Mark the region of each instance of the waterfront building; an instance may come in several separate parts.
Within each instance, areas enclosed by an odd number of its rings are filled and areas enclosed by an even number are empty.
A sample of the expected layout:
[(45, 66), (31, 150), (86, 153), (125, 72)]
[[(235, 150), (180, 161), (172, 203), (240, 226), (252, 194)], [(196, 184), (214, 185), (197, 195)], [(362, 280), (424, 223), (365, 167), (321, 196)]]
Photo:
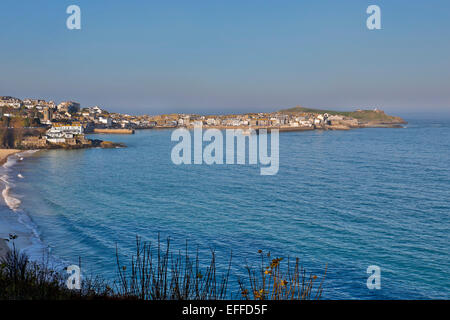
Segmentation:
[(106, 127), (111, 127), (112, 123), (112, 121), (110, 117), (106, 118), (101, 116), (98, 118), (98, 122), (101, 124), (102, 124)]
[(84, 138), (84, 129), (81, 123), (73, 123), (71, 124), (54, 124), (46, 133), (47, 141), (54, 143), (66, 143), (66, 139), (71, 139), (82, 134)]

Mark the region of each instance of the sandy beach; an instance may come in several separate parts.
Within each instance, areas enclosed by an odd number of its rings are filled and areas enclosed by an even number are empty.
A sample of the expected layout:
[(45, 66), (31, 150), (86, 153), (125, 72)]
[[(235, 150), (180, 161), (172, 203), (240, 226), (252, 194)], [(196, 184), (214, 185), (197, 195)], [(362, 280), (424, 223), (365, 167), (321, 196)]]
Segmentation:
[[(3, 165), (6, 161), (8, 157), (9, 156), (16, 153), (20, 152), (22, 150), (14, 149), (0, 149), (0, 165)], [(0, 239), (0, 262), (5, 255), (6, 255), (9, 250), (9, 248), (5, 240), (4, 239)]]
[(3, 165), (6, 161), (8, 157), (9, 156), (11, 155), (19, 152), (23, 150), (13, 149), (0, 149), (0, 165)]

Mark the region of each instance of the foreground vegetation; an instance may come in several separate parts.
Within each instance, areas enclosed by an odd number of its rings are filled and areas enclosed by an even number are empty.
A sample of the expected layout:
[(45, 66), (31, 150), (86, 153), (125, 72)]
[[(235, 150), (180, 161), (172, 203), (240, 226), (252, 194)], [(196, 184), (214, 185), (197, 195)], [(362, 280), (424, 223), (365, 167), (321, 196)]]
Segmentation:
[(80, 290), (69, 290), (66, 285), (67, 275), (48, 267), (48, 263), (38, 263), (30, 261), (28, 257), (14, 247), (0, 262), (0, 300), (86, 300), (109, 299), (132, 300), (211, 300), (234, 299), (267, 300), (299, 300), (320, 299), (322, 293), (326, 270), (320, 280), (316, 275), (308, 274), (299, 265), (299, 259), (295, 260), (294, 266), (290, 266), (289, 259), (286, 266), (282, 265), (283, 258), (272, 258), (270, 254), (259, 251), (261, 265), (257, 268), (245, 266), (247, 277), (238, 279), (240, 292), (227, 292), (232, 262), (231, 253), (228, 263), (228, 267), (224, 274), (217, 274), (215, 251), (211, 251), (211, 258), (207, 267), (202, 267), (197, 252), (193, 258), (189, 254), (187, 244), (184, 252), (173, 253), (168, 238), (164, 249), (159, 240), (155, 249), (149, 243), (136, 239), (136, 251), (128, 265), (122, 263), (116, 250), (117, 278), (112, 284), (98, 278), (82, 279)]

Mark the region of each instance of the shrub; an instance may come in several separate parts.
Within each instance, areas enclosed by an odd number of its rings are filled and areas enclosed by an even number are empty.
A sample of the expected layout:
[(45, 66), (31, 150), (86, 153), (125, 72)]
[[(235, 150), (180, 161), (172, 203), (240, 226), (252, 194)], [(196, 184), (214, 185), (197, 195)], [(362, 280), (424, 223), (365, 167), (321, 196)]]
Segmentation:
[(305, 269), (299, 265), (299, 259), (295, 260), (295, 264), (292, 268), (288, 259), (286, 267), (281, 267), (282, 258), (272, 258), (270, 253), (264, 254), (260, 249), (261, 265), (257, 270), (246, 265), (248, 279), (238, 279), (240, 294), (227, 296), (227, 288), (230, 275), (232, 257), (230, 253), (227, 271), (221, 275), (217, 275), (215, 251), (211, 250), (211, 258), (205, 267), (201, 266), (198, 251), (193, 259), (189, 255), (187, 243), (183, 254), (180, 250), (176, 255), (171, 252), (170, 239), (167, 239), (164, 251), (158, 236), (158, 243), (155, 249), (147, 242), (142, 242), (140, 238), (136, 237), (136, 253), (131, 258), (129, 266), (122, 264), (116, 247), (117, 278), (111, 286), (99, 277), (82, 279), (80, 290), (69, 290), (66, 285), (67, 275), (50, 267), (48, 261), (40, 263), (30, 261), (28, 257), (16, 249), (14, 242), (16, 236), (10, 235), (9, 241), (13, 241), (13, 248), (0, 262), (0, 300), (64, 300), (81, 299), (85, 300), (100, 299), (149, 300), (222, 300), (232, 296), (243, 299), (266, 300), (299, 300), (320, 299), (326, 272), (326, 268), (320, 283), (316, 275), (306, 273)]
[(293, 268), (288, 257), (287, 265), (284, 269), (281, 265), (283, 258), (272, 258), (270, 252), (266, 254), (259, 250), (261, 261), (261, 266), (257, 269), (252, 268), (247, 265), (246, 268), (248, 277), (247, 281), (239, 278), (239, 284), (242, 298), (253, 300), (301, 300), (320, 299), (323, 289), (323, 283), (326, 273), (326, 268), (323, 276), (318, 285), (316, 285), (318, 277), (312, 274), (307, 275), (305, 269), (299, 265), (299, 260), (297, 257)]

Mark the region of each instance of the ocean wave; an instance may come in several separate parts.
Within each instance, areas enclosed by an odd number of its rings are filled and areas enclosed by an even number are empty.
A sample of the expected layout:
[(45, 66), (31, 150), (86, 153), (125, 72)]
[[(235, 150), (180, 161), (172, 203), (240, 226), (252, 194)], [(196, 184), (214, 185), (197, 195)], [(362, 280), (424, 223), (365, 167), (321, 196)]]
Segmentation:
[(6, 162), (0, 168), (1, 172), (0, 179), (0, 184), (4, 185), (2, 192), (3, 199), (8, 208), (13, 212), (18, 225), (4, 226), (7, 231), (14, 234), (16, 233), (20, 234), (18, 241), (18, 248), (29, 256), (32, 261), (44, 261), (50, 265), (61, 269), (66, 263), (51, 255), (50, 248), (42, 241), (37, 227), (30, 216), (25, 211), (20, 208), (21, 200), (12, 194), (10, 189), (14, 187), (11, 177), (19, 176), (19, 178), (23, 178), (20, 173), (14, 171), (13, 167), (18, 161), (22, 161), (25, 157), (29, 156), (39, 150), (29, 150), (9, 156)]
[(4, 183), (4, 188), (2, 191), (2, 196), (6, 205), (12, 210), (15, 211), (20, 207), (21, 201), (10, 194), (11, 184), (8, 173), (9, 169), (10, 168), (15, 164), (16, 164), (18, 159), (22, 157), (21, 156), (13, 155), (8, 157), (6, 162), (2, 165), (5, 170), (5, 175), (4, 173), (1, 177), (0, 175), (0, 181)]
[(0, 179), (1, 180), (5, 183), (5, 187), (2, 192), (2, 196), (6, 204), (11, 210), (15, 211), (20, 207), (21, 201), (18, 199), (10, 195), (10, 187), (3, 177)]
[[(0, 181), (2, 181), (4, 185), (4, 189), (2, 191), (2, 196), (6, 204), (11, 210), (16, 211), (20, 207), (21, 201), (17, 198), (11, 195), (10, 191), (12, 184), (9, 179), (8, 173), (11, 169), (10, 168), (14, 166), (18, 161), (23, 161), (24, 157), (29, 156), (39, 150), (28, 150), (9, 156), (6, 162), (1, 166), (5, 169), (5, 173), (0, 177)], [(24, 177), (19, 173), (16, 175), (20, 178)]]

